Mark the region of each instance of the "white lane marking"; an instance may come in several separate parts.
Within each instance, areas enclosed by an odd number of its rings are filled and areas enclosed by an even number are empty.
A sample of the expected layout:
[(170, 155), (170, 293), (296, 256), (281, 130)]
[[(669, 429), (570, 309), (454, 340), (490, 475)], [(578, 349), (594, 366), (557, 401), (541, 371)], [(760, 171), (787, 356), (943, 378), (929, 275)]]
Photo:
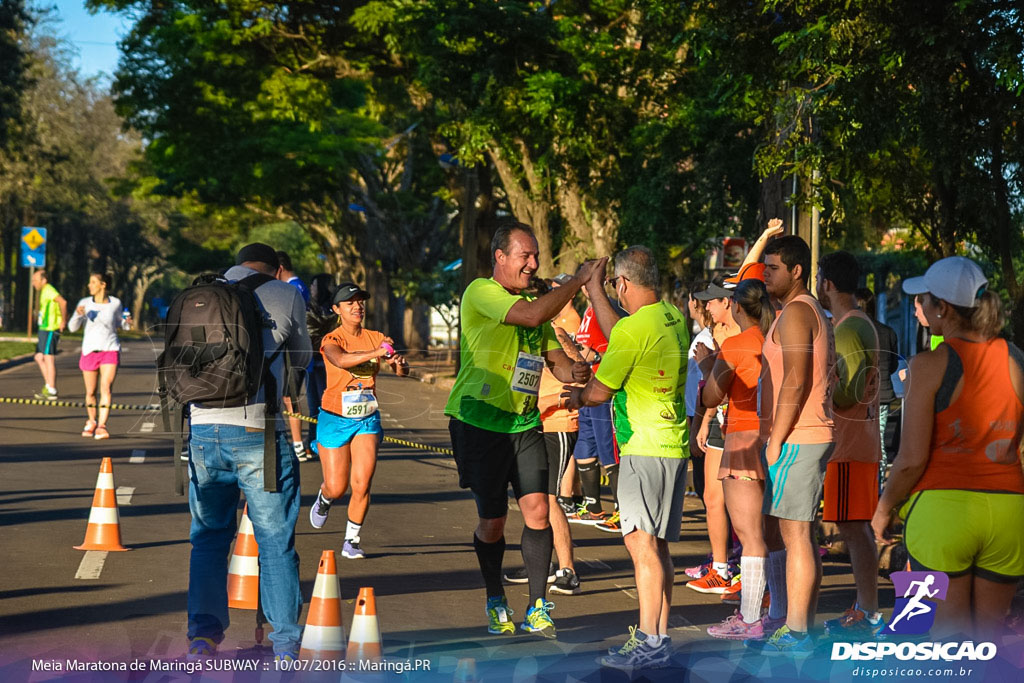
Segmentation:
[(116, 489), (115, 493), (118, 505), (130, 505), (132, 496), (135, 490), (135, 487), (120, 486)]
[(140, 464), (145, 461), (145, 457), (146, 451), (142, 449), (133, 449), (129, 460), (130, 464)]
[(101, 573), (108, 553), (107, 551), (86, 551), (74, 579), (91, 580), (99, 579)]
[(140, 430), (142, 433), (146, 433), (153, 432), (155, 428), (155, 423), (151, 422), (147, 422), (142, 424)]
[(402, 429), (406, 429), (405, 425), (396, 422), (394, 425), (397, 428)]
[(595, 569), (611, 570), (611, 566), (607, 564), (599, 559), (589, 560), (581, 558), (576, 558), (581, 562), (582, 562), (592, 568)]
[(520, 511), (520, 507), (519, 509), (518, 503), (514, 498), (510, 498), (508, 502), (508, 507), (513, 510), (516, 511)]
[(635, 588), (632, 588), (622, 585), (616, 583), (615, 586), (632, 599), (637, 600), (638, 598)]

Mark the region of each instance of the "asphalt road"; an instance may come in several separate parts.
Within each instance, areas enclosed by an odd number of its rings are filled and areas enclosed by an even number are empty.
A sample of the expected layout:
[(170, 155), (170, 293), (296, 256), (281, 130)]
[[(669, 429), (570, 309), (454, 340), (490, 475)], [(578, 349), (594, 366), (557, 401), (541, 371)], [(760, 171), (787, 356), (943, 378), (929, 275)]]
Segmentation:
[[(171, 445), (155, 413), (122, 410), (111, 417), (108, 442), (80, 438), (85, 409), (0, 404), (0, 541), (5, 562), (0, 578), (0, 680), (45, 680), (68, 675), (32, 670), (33, 662), (68, 660), (123, 662), (181, 657), (185, 648), (189, 513), (186, 499), (173, 495)], [(626, 680), (624, 673), (601, 670), (595, 659), (610, 645), (620, 644), (638, 615), (631, 565), (620, 536), (573, 525), (577, 566), (585, 592), (578, 596), (555, 596), (558, 642), (525, 636), (497, 637), (486, 634), (483, 588), (472, 547), (475, 507), (469, 494), (459, 489), (453, 461), (447, 455), (384, 444), (373, 488), (372, 507), (362, 533), (365, 561), (338, 560), (346, 625), (360, 586), (374, 587), (386, 657), (395, 661), (424, 659), (430, 662), (430, 678), (451, 678), (459, 658), (474, 658), (478, 676), (527, 680)], [(745, 656), (741, 644), (710, 640), (703, 629), (729, 615), (733, 608), (684, 587), (683, 569), (698, 562), (707, 550), (702, 514), (695, 500), (688, 497), (683, 539), (672, 546), (677, 575), (670, 634), (677, 649), (673, 667), (651, 675), (654, 680), (680, 680), (685, 668), (690, 680), (825, 678), (838, 680), (826, 655), (821, 663), (770, 662)], [(386, 434), (428, 445), (448, 446), (447, 419), (441, 415), (447, 392), (412, 380), (383, 377), (379, 389)], [(72, 548), (83, 540), (101, 457), (113, 458), (115, 485), (119, 490), (122, 539), (131, 552), (107, 554), (100, 565), (83, 566), (84, 553)], [(341, 550), (345, 509), (338, 505), (324, 530), (312, 530), (306, 517), (321, 478), (318, 462), (301, 464), (303, 507), (296, 532), (303, 594), (309, 601), (322, 549)], [(116, 403), (147, 404), (155, 402), (154, 361), (160, 347), (148, 341), (127, 342), (115, 388)], [(827, 562), (819, 618), (833, 617), (854, 601), (852, 578), (843, 563)], [(234, 610), (222, 656), (244, 658), (253, 654), (254, 611)], [(42, 385), (34, 363), (0, 372), (0, 397), (29, 397)], [(58, 356), (60, 398), (80, 401), (83, 387), (75, 348)], [(519, 566), (520, 516), (510, 514), (506, 565)], [(526, 609), (526, 586), (508, 586), (509, 599), (518, 620)], [(140, 680), (175, 680), (144, 672), (120, 675)], [(882, 581), (883, 605), (892, 607), (892, 588)], [(423, 671), (406, 674), (405, 679), (427, 677)]]

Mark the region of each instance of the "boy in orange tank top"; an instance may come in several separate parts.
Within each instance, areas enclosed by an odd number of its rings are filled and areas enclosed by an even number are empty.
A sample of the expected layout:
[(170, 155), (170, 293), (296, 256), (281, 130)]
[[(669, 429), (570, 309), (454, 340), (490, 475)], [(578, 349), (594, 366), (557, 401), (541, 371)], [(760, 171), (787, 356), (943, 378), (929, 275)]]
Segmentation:
[(814, 649), (808, 631), (813, 623), (821, 577), (821, 565), (812, 529), (822, 496), (826, 466), (833, 448), (834, 432), (832, 401), (835, 350), (833, 332), (817, 300), (811, 297), (807, 287), (810, 273), (810, 251), (805, 241), (793, 235), (777, 238), (766, 247), (764, 280), (768, 293), (782, 304), (782, 309), (766, 336), (763, 350), (764, 366), (759, 391), (761, 431), (766, 443), (763, 459), (766, 475), (763, 511), (766, 516), (766, 532), (775, 525), (781, 533), (786, 552), (787, 621), (766, 641), (745, 641), (745, 645), (764, 654), (788, 654), (806, 656)]

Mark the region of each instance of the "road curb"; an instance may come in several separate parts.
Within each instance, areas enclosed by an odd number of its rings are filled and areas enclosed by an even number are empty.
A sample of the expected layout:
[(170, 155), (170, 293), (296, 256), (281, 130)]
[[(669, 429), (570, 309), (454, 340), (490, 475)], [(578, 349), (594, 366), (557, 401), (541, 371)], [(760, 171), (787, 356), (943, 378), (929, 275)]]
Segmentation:
[(19, 366), (32, 360), (35, 354), (30, 353), (0, 361), (0, 372)]

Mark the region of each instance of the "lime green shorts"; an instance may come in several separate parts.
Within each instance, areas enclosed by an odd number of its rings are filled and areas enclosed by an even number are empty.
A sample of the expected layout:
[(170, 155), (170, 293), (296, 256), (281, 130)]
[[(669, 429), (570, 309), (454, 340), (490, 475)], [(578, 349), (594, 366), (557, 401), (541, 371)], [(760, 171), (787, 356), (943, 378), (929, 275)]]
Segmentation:
[(995, 582), (1016, 582), (1024, 576), (1024, 494), (942, 489), (921, 491), (913, 494), (899, 512), (905, 523), (905, 539), (913, 570), (941, 571), (952, 577), (970, 574)]

